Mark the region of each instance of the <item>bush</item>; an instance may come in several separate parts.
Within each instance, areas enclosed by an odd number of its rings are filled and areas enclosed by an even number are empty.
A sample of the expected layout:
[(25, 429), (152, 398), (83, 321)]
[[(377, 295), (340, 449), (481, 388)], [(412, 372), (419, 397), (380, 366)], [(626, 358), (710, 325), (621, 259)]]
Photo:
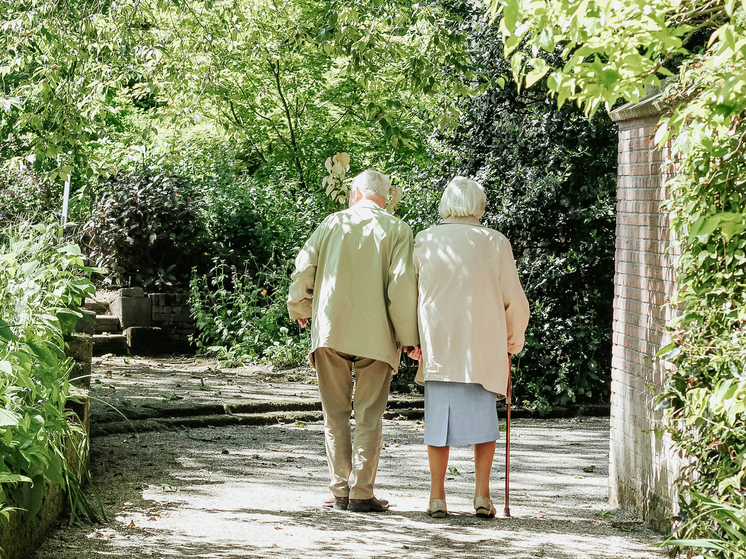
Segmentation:
[[(513, 82), (468, 101), (463, 107), (464, 115), (454, 135), (439, 139), (452, 154), (451, 162), (443, 167), (438, 190), (456, 173), (473, 177), (485, 186), (489, 200), (482, 223), (503, 232), (511, 242), (522, 284), (531, 304), (531, 317), (526, 334), (526, 349), (514, 359), (514, 399), (540, 409), (583, 403), (607, 403), (610, 383), (615, 230), (617, 140), (616, 126), (602, 113), (588, 121), (581, 111), (568, 105), (558, 110), (541, 82), (519, 94)], [(511, 73), (509, 63), (502, 58), (503, 46), (496, 28), (487, 25), (478, 11), (467, 14), (472, 30), (474, 52), (482, 67), (484, 79), (494, 82)], [(460, 9), (473, 10), (463, 3)]]
[(0, 226), (4, 227), (19, 223), (25, 219), (32, 221), (34, 217), (42, 220), (47, 219), (50, 214), (60, 214), (62, 209), (62, 185), (54, 182), (39, 173), (28, 171), (11, 171), (6, 168), (0, 168)]
[(740, 58), (737, 66), (715, 63), (708, 57), (696, 57), (682, 67), (679, 82), (672, 84), (666, 95), (673, 108), (668, 125), (682, 126), (671, 141), (672, 163), (676, 165), (676, 173), (667, 185), (671, 192), (666, 206), (680, 255), (677, 259), (677, 291), (669, 303), (680, 312), (667, 324), (672, 343), (661, 349), (659, 355), (668, 363), (665, 389), (660, 396), (660, 406), (666, 409), (666, 430), (683, 460), (680, 484), (680, 514), (683, 524), (675, 533), (682, 540), (713, 539), (724, 543), (721, 552), (704, 552), (705, 556), (726, 559), (743, 558), (746, 536), (742, 531), (735, 538), (727, 522), (715, 521), (712, 502), (741, 510), (746, 509), (746, 298), (746, 191), (742, 178), (746, 175), (746, 148), (742, 140), (746, 135), (746, 100), (739, 95), (732, 105), (722, 105), (714, 93), (721, 91), (722, 83), (746, 70), (746, 61)]
[(99, 197), (84, 228), (83, 241), (89, 255), (96, 265), (105, 270), (105, 282), (117, 285), (140, 285), (146, 288), (152, 286), (162, 288), (186, 283), (192, 263), (201, 253), (199, 228), (195, 226), (195, 207), (187, 190), (182, 188), (184, 179), (150, 170), (141, 173), (113, 177), (99, 186)]
[[(68, 383), (71, 362), (64, 354), (64, 335), (73, 331), (80, 315), (79, 308), (84, 296), (94, 291), (93, 284), (84, 276), (93, 270), (84, 266), (79, 247), (62, 241), (57, 227), (21, 225), (17, 228), (0, 230), (0, 485), (0, 513), (8, 518), (8, 506), (12, 503), (27, 511), (27, 518), (33, 517), (39, 509), (45, 488), (45, 480), (66, 487), (71, 500), (72, 521), (80, 514), (93, 517), (94, 513), (80, 491), (81, 477), (88, 476), (81, 459), (87, 449), (87, 438), (78, 418), (66, 408), (71, 395)], [(78, 456), (72, 463), (68, 458), (66, 444), (72, 444)]]
[(253, 272), (273, 264), (284, 269), (289, 261), (294, 259), (296, 252), (324, 215), (324, 200), (309, 196), (297, 203), (289, 193), (288, 186), (275, 179), (262, 181), (253, 178), (238, 180), (206, 189), (199, 195), (197, 218), (204, 233), (206, 251), (212, 256), (239, 267), (248, 262)]
[(216, 260), (213, 269), (206, 275), (194, 273), (190, 284), (192, 313), (195, 318), (198, 332), (194, 339), (198, 348), (205, 352), (216, 353), (224, 365), (232, 366), (255, 362), (265, 362), (277, 367), (291, 367), (305, 364), (310, 346), (310, 339), (307, 332), (300, 332), (297, 324), (292, 324), (287, 313), (286, 302), (289, 278), (285, 270), (265, 269), (253, 275), (248, 267), (240, 268)]

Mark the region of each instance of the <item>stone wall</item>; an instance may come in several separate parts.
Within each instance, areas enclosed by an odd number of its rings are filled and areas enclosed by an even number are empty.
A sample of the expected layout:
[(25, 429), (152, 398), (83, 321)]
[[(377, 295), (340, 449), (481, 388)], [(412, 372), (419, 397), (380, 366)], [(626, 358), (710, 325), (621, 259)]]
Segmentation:
[(659, 115), (655, 95), (637, 104), (628, 104), (612, 113), (612, 118), (619, 123), (618, 188), (611, 398), (610, 503), (631, 509), (651, 524), (663, 530), (677, 510), (677, 496), (674, 482), (678, 476), (679, 464), (671, 449), (670, 439), (660, 434), (662, 412), (655, 409), (654, 394), (662, 385), (664, 377), (663, 363), (654, 356), (660, 348), (668, 343), (665, 325), (675, 311), (666, 305), (675, 289), (674, 275), (675, 253), (670, 249), (668, 220), (659, 208), (667, 193), (664, 185), (668, 177), (661, 174), (661, 163), (665, 154), (656, 149), (654, 138)]
[(152, 306), (152, 325), (168, 332), (169, 338), (172, 342), (189, 346), (189, 336), (195, 332), (194, 323), (188, 303), (189, 295), (185, 293), (155, 293), (149, 295)]
[(135, 354), (160, 354), (174, 352), (187, 352), (195, 350), (188, 337), (195, 332), (194, 320), (190, 315), (188, 301), (189, 295), (185, 293), (156, 293), (146, 294), (141, 287), (119, 289), (110, 306), (111, 314), (119, 319), (119, 325), (123, 330), (125, 349)]
[[(24, 511), (12, 511), (8, 521), (0, 520), (0, 559), (25, 559), (31, 556), (33, 552), (44, 540), (48, 532), (57, 526), (68, 502), (67, 495), (61, 487), (47, 482), (43, 501), (40, 509), (34, 518), (27, 520)], [(92, 358), (92, 343), (90, 334), (82, 332), (72, 335), (66, 339), (68, 347), (65, 353), (74, 360), (71, 377), (70, 393), (77, 396), (75, 402), (69, 401), (68, 405), (80, 418), (87, 432), (90, 432), (90, 400), (88, 396), (88, 388), (90, 384), (90, 370)], [(68, 446), (68, 459), (73, 467), (77, 467), (77, 458), (70, 444)]]

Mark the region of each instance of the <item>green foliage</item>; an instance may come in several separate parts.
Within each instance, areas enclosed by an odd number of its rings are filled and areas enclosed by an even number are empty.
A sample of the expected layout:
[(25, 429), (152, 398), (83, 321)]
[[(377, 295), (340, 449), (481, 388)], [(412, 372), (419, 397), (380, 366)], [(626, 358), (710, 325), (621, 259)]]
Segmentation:
[[(425, 103), (440, 105), (443, 124), (453, 123), (458, 115), (451, 99), (451, 89), (466, 92), (463, 73), (467, 57), (462, 36), (454, 35), (444, 23), (445, 13), (439, 6), (399, 0), (350, 3), (309, 0), (281, 3), (248, 0), (232, 2), (193, 2), (169, 9), (171, 17), (160, 19), (158, 25), (164, 55), (161, 72), (179, 75), (178, 88), (168, 93), (180, 105), (193, 107), (192, 97), (198, 93), (204, 100), (200, 109), (222, 123), (230, 134), (244, 141), (252, 156), (273, 173), (278, 167), (293, 174), (300, 192), (308, 192), (321, 178), (317, 162), (336, 152), (354, 146), (354, 159), (363, 164), (395, 151), (417, 151), (418, 127), (432, 125), (418, 110)], [(194, 33), (172, 33), (172, 25)], [(442, 71), (443, 66), (453, 70), (450, 74)]]
[(99, 187), (100, 196), (84, 229), (83, 241), (89, 255), (97, 265), (106, 271), (106, 280), (117, 285), (137, 284), (147, 287), (163, 288), (171, 287), (187, 274), (195, 254), (199, 254), (199, 238), (195, 238), (194, 221), (195, 208), (190, 196), (182, 190), (179, 177), (160, 175), (148, 170), (140, 174), (134, 174), (122, 177), (114, 176)]
[(287, 315), (286, 300), (290, 277), (284, 271), (266, 269), (252, 275), (248, 268), (239, 269), (216, 260), (213, 268), (208, 275), (193, 274), (191, 284), (191, 305), (198, 332), (195, 338), (197, 347), (206, 352), (216, 353), (224, 365), (232, 366), (255, 362), (267, 362), (277, 367), (290, 367), (302, 365), (306, 360), (310, 346), (310, 340), (307, 333), (299, 333), (298, 326), (291, 323)]
[[(719, 536), (730, 542), (729, 533), (722, 524), (716, 526), (703, 512), (709, 508), (705, 500), (689, 497), (696, 492), (718, 503), (743, 509), (746, 505), (743, 489), (746, 482), (746, 294), (746, 191), (742, 177), (746, 171), (746, 150), (742, 141), (746, 134), (746, 101), (733, 76), (746, 72), (746, 39), (743, 28), (730, 27), (722, 31), (711, 52), (694, 58), (682, 68), (679, 82), (666, 92), (673, 109), (658, 133), (662, 140), (672, 133), (671, 151), (679, 172), (669, 183), (671, 197), (666, 207), (681, 250), (677, 272), (679, 290), (670, 303), (684, 309), (669, 325), (672, 343), (661, 350), (662, 357), (673, 364), (666, 391), (661, 397), (670, 403), (668, 416), (672, 439), (691, 461), (684, 469), (682, 511), (686, 518), (700, 518), (681, 527), (678, 535), (684, 539)], [(738, 553), (724, 550), (717, 557), (738, 557)], [(735, 38), (740, 47), (733, 44), (727, 37)]]
[(84, 275), (93, 271), (84, 265), (80, 248), (60, 240), (57, 227), (23, 225), (17, 228), (0, 230), (0, 485), (0, 513), (6, 517), (10, 502), (26, 510), (29, 518), (38, 511), (47, 481), (64, 486), (70, 493), (73, 521), (79, 514), (92, 515), (94, 510), (81, 498), (79, 487), (81, 477), (88, 475), (82, 460), (87, 448), (87, 436), (75, 414), (67, 409), (67, 401), (74, 396), (68, 382), (70, 361), (64, 354), (64, 335), (72, 332), (80, 316), (79, 307), (84, 296), (93, 292), (95, 288)]
[[(406, 191), (403, 215), (417, 229), (435, 222), (440, 193), (451, 176), (458, 174), (474, 177), (486, 186), (488, 203), (482, 222), (506, 234), (512, 245), (522, 283), (532, 307), (525, 351), (514, 359), (514, 396), (517, 401), (545, 410), (558, 406), (606, 401), (609, 394), (614, 261), (617, 141), (616, 128), (604, 114), (587, 121), (580, 110), (566, 106), (559, 110), (549, 101), (543, 83), (519, 93), (512, 82), (461, 103), (462, 120), (453, 133), (437, 138), (442, 161), (419, 178), (419, 192)], [(479, 73), (486, 82), (495, 83), (509, 71), (509, 62), (502, 57), (503, 47), (499, 33), (485, 22), (480, 11), (458, 5), (469, 28)]]
[[(676, 55), (686, 55), (689, 41), (702, 29), (710, 29), (722, 23), (733, 11), (736, 0), (720, 1), (702, 0), (691, 2), (672, 0), (606, 2), (579, 0), (540, 2), (529, 0), (488, 0), (492, 18), (500, 17), (499, 28), (505, 39), (505, 56), (510, 58), (512, 73), (516, 81), (528, 88), (546, 76), (547, 88), (557, 96), (560, 108), (568, 99), (584, 106), (587, 114), (593, 114), (601, 105), (608, 110), (620, 99), (636, 101), (645, 96), (645, 85), (660, 85), (660, 77), (673, 75), (666, 67), (666, 62)], [(558, 58), (547, 57), (545, 53), (558, 54)], [(524, 44), (529, 47), (528, 51), (518, 48)]]
[(137, 83), (148, 82), (146, 77), (156, 58), (155, 52), (140, 45), (148, 35), (147, 28), (153, 10), (145, 3), (127, 0), (113, 4), (107, 0), (93, 0), (66, 2), (48, 2), (4, 0), (0, 3), (0, 73), (3, 95), (0, 104), (0, 129), (4, 139), (0, 152), (3, 160), (16, 160), (66, 178), (76, 169), (91, 175), (99, 166), (99, 161), (92, 157), (91, 147), (116, 132), (114, 113), (122, 97), (138, 97)]
[(681, 528), (685, 533), (690, 526), (698, 524), (699, 537), (695, 539), (681, 539), (669, 538), (661, 545), (674, 546), (682, 549), (693, 548), (698, 550), (705, 559), (716, 559), (720, 557), (731, 557), (736, 558), (743, 557), (746, 553), (746, 511), (741, 507), (736, 507), (714, 501), (693, 491), (691, 497), (701, 511), (698, 516), (691, 519)]
[(51, 213), (61, 211), (61, 184), (56, 184), (43, 175), (27, 170), (23, 172), (12, 172), (7, 169), (0, 168), (0, 227), (6, 227), (11, 224), (17, 223), (25, 219), (33, 221), (35, 217), (42, 221), (48, 218)]
[(515, 399), (544, 409), (578, 403), (593, 403), (607, 401), (610, 379), (616, 188), (616, 130), (606, 117), (598, 117), (589, 122), (576, 110), (557, 110), (546, 104), (540, 92), (515, 96), (499, 91), (472, 103), (471, 121), (464, 128), (464, 137), (457, 134), (455, 141), (463, 150), (463, 161), (456, 170), (482, 178), (488, 190), (488, 207), (482, 222), (503, 232), (511, 241), (524, 288), (531, 304), (532, 315), (526, 335), (526, 350), (516, 358)]
[[(513, 75), (529, 84), (539, 73), (549, 73), (548, 88), (558, 94), (560, 104), (567, 99), (578, 101), (589, 114), (603, 104), (608, 109), (618, 99), (638, 100), (643, 93), (643, 84), (656, 84), (666, 62), (676, 58), (680, 63), (678, 79), (667, 88), (665, 97), (669, 108), (662, 118), (656, 137), (662, 146), (670, 142), (670, 196), (666, 206), (679, 259), (677, 265), (678, 292), (669, 303), (680, 311), (668, 326), (672, 341), (658, 355), (672, 365), (659, 403), (667, 408), (666, 430), (685, 461), (680, 484), (681, 515), (684, 521), (675, 534), (679, 541), (709, 540), (705, 551), (713, 558), (743, 557), (743, 540), (734, 536), (735, 518), (728, 520), (725, 511), (743, 510), (746, 467), (746, 340), (743, 333), (746, 320), (746, 192), (744, 185), (746, 89), (746, 39), (744, 3), (735, 0), (686, 2), (668, 1), (640, 3), (630, 0), (604, 4), (599, 2), (534, 2), (519, 0), (492, 0), (493, 14), (501, 14), (500, 27), (509, 50), (525, 39), (532, 49), (529, 72), (524, 55), (513, 56)], [(687, 53), (688, 39), (712, 31), (708, 43), (695, 55)], [(561, 64), (545, 62), (559, 52)]]

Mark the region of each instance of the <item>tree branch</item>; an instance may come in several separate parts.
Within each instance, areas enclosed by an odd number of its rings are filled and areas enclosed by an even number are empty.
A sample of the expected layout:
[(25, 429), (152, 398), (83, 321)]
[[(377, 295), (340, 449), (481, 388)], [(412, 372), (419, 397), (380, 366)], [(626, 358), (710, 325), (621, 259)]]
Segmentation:
[(308, 191), (304, 176), (301, 162), (298, 153), (298, 148), (292, 116), (287, 100), (283, 92), (280, 77), (280, 61), (277, 60), (276, 65), (269, 61), (270, 68), (275, 78), (275, 82), (278, 94), (284, 107), (285, 114), (289, 129), (290, 137), (295, 165), (299, 175), (300, 184), (304, 191)]

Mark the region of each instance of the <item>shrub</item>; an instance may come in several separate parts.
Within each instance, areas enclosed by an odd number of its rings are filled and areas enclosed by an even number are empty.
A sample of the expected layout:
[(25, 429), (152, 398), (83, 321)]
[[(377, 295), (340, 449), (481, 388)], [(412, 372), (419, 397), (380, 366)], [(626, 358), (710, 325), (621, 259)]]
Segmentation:
[[(508, 84), (504, 90), (493, 90), (469, 102), (454, 136), (439, 139), (453, 155), (433, 168), (415, 170), (409, 180), (420, 184), (406, 189), (401, 214), (417, 230), (436, 223), (439, 198), (449, 179), (457, 174), (473, 177), (486, 187), (488, 202), (482, 223), (503, 232), (511, 242), (523, 286), (531, 305), (531, 317), (526, 334), (526, 349), (514, 359), (514, 400), (544, 411), (556, 406), (608, 401), (611, 363), (611, 337), (615, 236), (616, 174), (616, 130), (606, 116), (599, 115), (589, 122), (577, 109), (558, 110), (545, 99), (545, 91), (538, 86), (519, 95)], [(499, 61), (491, 72), (501, 73), (500, 52), (495, 45), (492, 60)]]
[(742, 141), (746, 134), (746, 100), (740, 95), (724, 106), (715, 93), (721, 91), (722, 83), (746, 69), (746, 61), (742, 57), (737, 65), (721, 64), (704, 55), (684, 64), (678, 81), (667, 90), (667, 98), (673, 105), (668, 125), (678, 128), (671, 142), (672, 164), (676, 164), (676, 174), (668, 183), (670, 196), (666, 204), (674, 237), (681, 255), (677, 260), (677, 291), (670, 303), (681, 312), (667, 324), (672, 343), (660, 350), (659, 355), (670, 364), (664, 391), (660, 396), (661, 406), (667, 408), (667, 431), (684, 461), (681, 476), (680, 506), (683, 525), (676, 533), (679, 539), (720, 539), (730, 543), (722, 551), (708, 556), (729, 559), (744, 556), (743, 532), (739, 552), (726, 523), (715, 523), (709, 513), (712, 508), (708, 501), (743, 510), (746, 506), (746, 331), (746, 192), (742, 178), (746, 173), (746, 148)]
[(299, 332), (299, 325), (291, 323), (287, 312), (286, 301), (289, 279), (285, 269), (279, 271), (266, 268), (255, 274), (251, 273), (249, 267), (239, 268), (216, 260), (213, 269), (206, 275), (194, 273), (190, 285), (192, 311), (198, 332), (194, 339), (198, 348), (203, 351), (217, 354), (223, 364), (228, 366), (241, 365), (253, 362), (266, 362), (278, 367), (299, 366), (305, 362), (310, 346), (308, 332)]
[(170, 287), (180, 283), (186, 284), (193, 259), (200, 255), (200, 235), (194, 219), (195, 207), (188, 192), (183, 189), (183, 179), (149, 170), (140, 173), (113, 177), (99, 186), (99, 197), (84, 228), (83, 241), (89, 255), (95, 264), (105, 270), (105, 280), (116, 285), (136, 284), (147, 288), (152, 285), (157, 288)]
[(43, 221), (48, 218), (50, 213), (60, 213), (62, 208), (62, 185), (54, 182), (39, 173), (28, 171), (12, 171), (6, 168), (0, 168), (0, 226), (5, 227), (26, 219), (31, 220), (36, 217)]
[[(73, 521), (80, 513), (91, 517), (95, 513), (80, 492), (80, 478), (88, 475), (80, 459), (87, 450), (87, 438), (78, 418), (65, 407), (71, 395), (68, 380), (71, 362), (64, 354), (64, 335), (73, 331), (80, 315), (79, 307), (84, 296), (94, 291), (93, 284), (84, 276), (93, 270), (84, 266), (79, 247), (62, 241), (57, 226), (21, 226), (0, 231), (0, 485), (0, 513), (7, 518), (10, 502), (27, 511), (27, 518), (33, 517), (39, 509), (45, 488), (45, 480), (65, 487), (70, 495)], [(77, 458), (70, 462), (65, 445), (73, 445)]]

